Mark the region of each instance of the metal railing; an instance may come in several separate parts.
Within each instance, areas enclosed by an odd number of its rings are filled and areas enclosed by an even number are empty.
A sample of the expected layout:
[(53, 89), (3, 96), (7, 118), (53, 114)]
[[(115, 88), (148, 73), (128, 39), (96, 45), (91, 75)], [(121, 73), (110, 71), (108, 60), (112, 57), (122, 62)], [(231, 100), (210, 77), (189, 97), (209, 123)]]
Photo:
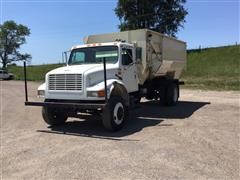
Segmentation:
[[(28, 106), (45, 106), (52, 105), (50, 106), (56, 105), (60, 105), (60, 106), (65, 104), (71, 106), (78, 106), (84, 108), (86, 108), (86, 103), (63, 103), (55, 102), (57, 103), (51, 102), (29, 102), (28, 99), (28, 95), (27, 78), (27, 72), (26, 61), (23, 61), (24, 71), (24, 77), (25, 95), (25, 105)], [(93, 103), (91, 108), (91, 103), (87, 103), (87, 107), (91, 109), (102, 107), (107, 104), (108, 100), (107, 89), (107, 82), (106, 65), (106, 59), (104, 56), (103, 60), (104, 78), (104, 82), (105, 100), (105, 104), (99, 104)]]

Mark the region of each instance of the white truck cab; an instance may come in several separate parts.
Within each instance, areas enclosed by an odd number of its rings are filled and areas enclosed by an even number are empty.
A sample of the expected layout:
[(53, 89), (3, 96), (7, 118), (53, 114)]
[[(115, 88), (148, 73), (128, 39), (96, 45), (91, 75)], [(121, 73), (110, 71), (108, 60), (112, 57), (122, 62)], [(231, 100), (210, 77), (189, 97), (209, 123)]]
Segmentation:
[(143, 98), (159, 100), (165, 105), (175, 105), (179, 97), (179, 78), (186, 64), (186, 43), (143, 28), (142, 30), (137, 30), (106, 34), (89, 36), (84, 39), (85, 44), (81, 45), (73, 46), (66, 66), (55, 69), (47, 73), (45, 77), (45, 83), (38, 88), (38, 95), (44, 98), (44, 102), (28, 102), (27, 97), (25, 105), (43, 106), (42, 115), (45, 122), (51, 125), (64, 124), (68, 117), (78, 117), (78, 114), (82, 112), (101, 114), (104, 127), (109, 130), (115, 131), (121, 129), (126, 121), (129, 107), (134, 103), (139, 103), (142, 96)]
[(119, 42), (112, 42), (108, 43), (104, 43), (90, 44), (72, 47), (70, 56), (68, 61), (67, 66), (63, 67), (53, 70), (46, 74), (45, 99), (53, 99), (76, 100), (104, 100), (104, 83), (103, 79), (104, 75), (103, 64), (103, 58), (107, 59), (106, 60), (107, 78), (107, 86), (109, 93), (112, 89), (113, 82), (117, 82), (125, 87), (128, 93), (134, 92), (138, 91), (138, 79), (135, 58), (135, 54), (134, 50), (133, 45), (125, 43)]

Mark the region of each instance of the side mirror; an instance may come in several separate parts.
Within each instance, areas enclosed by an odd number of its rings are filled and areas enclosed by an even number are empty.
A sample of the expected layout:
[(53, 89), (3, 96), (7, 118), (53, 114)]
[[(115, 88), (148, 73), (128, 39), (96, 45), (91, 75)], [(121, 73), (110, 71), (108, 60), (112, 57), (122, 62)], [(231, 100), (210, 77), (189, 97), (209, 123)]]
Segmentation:
[(68, 64), (68, 60), (70, 51), (66, 51), (62, 53), (62, 60), (63, 64), (67, 64), (66, 65)]
[(125, 65), (129, 65), (132, 61), (132, 60), (128, 54), (123, 54), (122, 57), (122, 64)]

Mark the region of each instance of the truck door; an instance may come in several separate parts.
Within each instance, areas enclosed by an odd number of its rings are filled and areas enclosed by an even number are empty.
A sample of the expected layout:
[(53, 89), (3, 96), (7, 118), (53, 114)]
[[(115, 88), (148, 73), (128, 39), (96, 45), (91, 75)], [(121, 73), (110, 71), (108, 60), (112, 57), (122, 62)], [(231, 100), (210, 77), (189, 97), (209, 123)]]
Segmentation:
[(135, 60), (135, 53), (133, 53), (133, 48), (131, 47), (127, 47), (129, 48), (122, 48), (121, 53), (122, 71), (122, 76), (124, 84), (125, 84), (128, 91), (129, 92), (133, 92), (138, 91), (138, 81), (137, 70)]

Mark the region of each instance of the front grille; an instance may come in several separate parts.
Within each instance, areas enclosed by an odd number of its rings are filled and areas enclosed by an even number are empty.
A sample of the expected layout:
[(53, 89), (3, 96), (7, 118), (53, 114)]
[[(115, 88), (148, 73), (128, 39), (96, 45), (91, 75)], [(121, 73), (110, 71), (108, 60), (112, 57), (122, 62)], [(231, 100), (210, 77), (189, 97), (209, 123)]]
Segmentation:
[(82, 74), (50, 74), (48, 78), (48, 89), (51, 90), (58, 90), (81, 91), (82, 89)]

